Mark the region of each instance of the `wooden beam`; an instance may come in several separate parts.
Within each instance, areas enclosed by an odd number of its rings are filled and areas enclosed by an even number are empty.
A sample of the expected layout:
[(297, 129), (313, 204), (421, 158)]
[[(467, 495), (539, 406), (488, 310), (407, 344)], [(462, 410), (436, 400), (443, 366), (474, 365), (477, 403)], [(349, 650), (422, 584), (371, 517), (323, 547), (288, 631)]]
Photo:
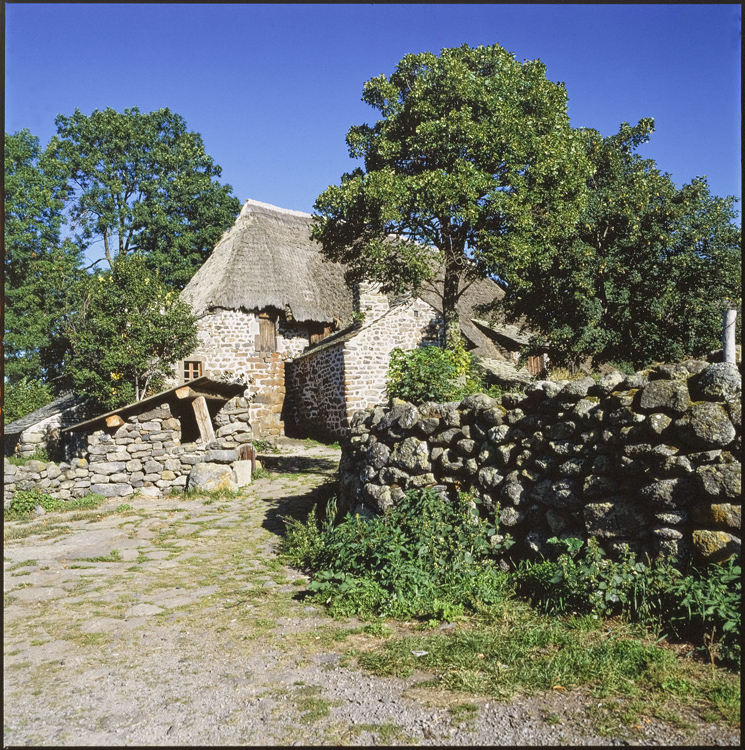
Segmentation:
[(178, 399), (190, 399), (203, 398), (207, 400), (226, 402), (233, 397), (230, 397), (214, 393), (205, 393), (196, 391), (187, 385), (180, 388), (176, 389), (175, 393)]
[(215, 435), (205, 398), (199, 395), (192, 403), (192, 407), (194, 411), (200, 433), (201, 438), (206, 444), (215, 440)]
[(106, 423), (107, 427), (119, 427), (125, 424), (125, 421), (118, 415), (113, 415), (106, 418)]

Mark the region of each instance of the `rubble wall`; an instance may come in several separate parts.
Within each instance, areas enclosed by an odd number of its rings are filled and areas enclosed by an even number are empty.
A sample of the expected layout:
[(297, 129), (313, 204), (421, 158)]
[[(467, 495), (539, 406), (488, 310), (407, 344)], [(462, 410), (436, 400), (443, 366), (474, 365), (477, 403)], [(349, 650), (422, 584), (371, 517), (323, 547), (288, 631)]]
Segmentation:
[(499, 534), (509, 533), (516, 542), (507, 554), (513, 560), (548, 553), (550, 537), (596, 537), (608, 554), (616, 555), (626, 546), (642, 556), (672, 555), (680, 560), (719, 561), (741, 550), (741, 375), (736, 365), (689, 360), (680, 364), (660, 365), (627, 377), (614, 372), (601, 379), (531, 383), (524, 393), (506, 394), (498, 401), (477, 393), (458, 403), (414, 405), (399, 401), (356, 413), (342, 448), (339, 507), (353, 512), (382, 513), (411, 488), (438, 486), (447, 497), (464, 490), (480, 500), (486, 513), (500, 513)]
[(199, 463), (231, 464), (238, 460), (240, 446), (252, 440), (248, 398), (232, 398), (213, 418), (216, 440), (206, 444), (200, 441), (182, 442), (182, 421), (171, 413), (167, 402), (147, 412), (132, 416), (120, 427), (97, 431), (87, 436), (87, 449), (83, 457), (60, 463), (31, 460), (22, 466), (13, 465), (6, 458), (4, 464), (4, 508), (9, 505), (15, 491), (36, 488), (53, 497), (63, 500), (79, 498), (91, 493), (112, 497), (125, 497), (137, 491), (154, 495), (167, 494), (175, 487), (185, 487), (192, 467)]

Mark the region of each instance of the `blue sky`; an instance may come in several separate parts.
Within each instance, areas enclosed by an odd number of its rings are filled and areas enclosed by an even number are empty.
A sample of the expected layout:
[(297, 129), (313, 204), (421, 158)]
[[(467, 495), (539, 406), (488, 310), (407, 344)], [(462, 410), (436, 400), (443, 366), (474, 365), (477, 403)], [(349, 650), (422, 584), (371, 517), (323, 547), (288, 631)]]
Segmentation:
[(374, 76), (392, 73), (403, 55), (457, 46), (499, 44), (521, 60), (539, 58), (546, 64), (548, 78), (566, 83), (572, 125), (597, 128), (604, 136), (617, 132), (620, 122), (636, 123), (641, 117), (655, 117), (656, 131), (639, 153), (654, 159), (679, 185), (706, 174), (713, 194), (741, 196), (740, 5), (389, 5), (15, 4), (6, 4), (6, 133), (27, 128), (46, 144), (55, 132), (55, 115), (138, 106), (142, 112), (167, 107), (185, 117), (189, 129), (201, 133), (206, 150), (223, 169), (222, 177), (241, 201), (250, 198), (310, 213), (316, 196), (355, 166), (343, 140), (351, 125), (375, 121), (377, 112), (360, 101), (363, 83)]

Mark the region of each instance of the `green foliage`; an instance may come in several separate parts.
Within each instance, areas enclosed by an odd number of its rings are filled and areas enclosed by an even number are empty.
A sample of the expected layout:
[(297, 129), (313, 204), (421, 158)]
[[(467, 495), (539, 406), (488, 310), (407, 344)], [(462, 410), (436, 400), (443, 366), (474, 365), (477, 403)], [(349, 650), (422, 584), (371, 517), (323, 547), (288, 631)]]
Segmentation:
[(704, 571), (693, 569), (684, 574), (664, 558), (640, 563), (628, 550), (618, 561), (607, 558), (595, 539), (590, 539), (582, 555), (577, 554), (583, 541), (574, 539), (558, 541), (555, 537), (552, 542), (567, 548), (555, 561), (522, 562), (513, 577), (517, 592), (548, 613), (557, 614), (574, 613), (605, 617), (621, 614), (628, 619), (660, 628), (669, 628), (677, 635), (689, 638), (700, 647), (711, 651), (713, 643), (718, 656), (725, 662), (740, 665), (741, 600), (740, 567), (733, 559), (721, 565), (711, 565)]
[(443, 275), (443, 309), (448, 343), (457, 339), (459, 326), (456, 304), (468, 281), (491, 273), (511, 284), (526, 265), (554, 236), (563, 236), (574, 224), (583, 205), (586, 180), (591, 172), (580, 133), (570, 128), (565, 87), (547, 80), (545, 66), (538, 60), (521, 63), (498, 45), (473, 48), (466, 46), (442, 50), (439, 57), (429, 52), (404, 56), (389, 79), (384, 74), (365, 82), (362, 99), (383, 115), (374, 125), (353, 126), (345, 138), (352, 158), (364, 158), (364, 167), (342, 176), (341, 185), (331, 186), (316, 199), (313, 235), (321, 244), (325, 257), (348, 265), (348, 281), (373, 280), (385, 291), (415, 289), (441, 271)]
[(602, 616), (622, 614), (629, 618), (644, 621), (654, 621), (661, 612), (665, 594), (671, 582), (681, 575), (670, 563), (662, 560), (647, 564), (636, 561), (634, 554), (626, 550), (618, 561), (608, 558), (595, 539), (591, 537), (582, 554), (577, 554), (583, 542), (576, 539), (560, 541), (555, 538), (549, 541), (566, 546), (567, 552), (559, 555), (557, 561), (523, 562), (515, 576), (518, 590), (548, 611), (554, 613), (571, 611)]
[(741, 658), (741, 567), (734, 557), (721, 564), (710, 564), (705, 570), (694, 570), (692, 574), (681, 578), (671, 585), (669, 592), (671, 600), (667, 614), (668, 622), (679, 635), (689, 637), (709, 650), (713, 658), (716, 653), (723, 661), (739, 666)]
[(497, 386), (487, 387), (482, 380), (481, 374), (473, 356), (465, 349), (463, 338), (459, 337), (455, 344), (445, 349), (435, 346), (422, 347), (406, 352), (396, 347), (391, 353), (387, 378), (387, 394), (389, 398), (398, 398), (417, 405), (430, 401), (442, 403), (461, 399), (470, 393), (483, 392), (497, 398), (501, 395), (501, 389)]
[(60, 239), (66, 190), (65, 178), (57, 162), (41, 150), (38, 138), (25, 129), (11, 135), (5, 134), (4, 221), (4, 287), (5, 333), (3, 342), (6, 385), (14, 386), (22, 382), (28, 384), (51, 379), (57, 375), (60, 355), (59, 323), (66, 309), (65, 295), (71, 280), (75, 278), (83, 253), (71, 243)]
[(398, 398), (417, 405), (429, 401), (441, 403), (456, 400), (460, 387), (455, 383), (456, 367), (449, 352), (437, 346), (427, 346), (405, 352), (397, 347), (391, 353), (387, 378), (387, 394), (389, 398)]
[(50, 403), (53, 399), (53, 393), (50, 385), (39, 380), (24, 377), (13, 383), (6, 383), (4, 398), (4, 407), (3, 412), (6, 425), (25, 416)]
[(33, 460), (47, 463), (51, 460), (46, 449), (37, 447), (31, 455), (26, 457), (16, 456), (8, 457), (9, 464), (10, 463), (17, 466), (25, 466), (28, 462)]
[(123, 503), (119, 505), (118, 505), (115, 510), (116, 513), (122, 513), (133, 510), (133, 506), (127, 503)]
[(4, 521), (28, 518), (37, 506), (41, 506), (46, 512), (58, 512), (63, 511), (67, 512), (83, 510), (91, 510), (99, 507), (105, 500), (104, 496), (97, 494), (89, 494), (82, 498), (66, 501), (59, 500), (43, 492), (36, 487), (29, 490), (15, 490), (12, 500), (4, 513)]
[(319, 602), (325, 602), (334, 616), (383, 614), (398, 617), (443, 615), (459, 605), (472, 607), (481, 602), (492, 603), (506, 596), (504, 575), (495, 567), (493, 555), (512, 544), (508, 536), (500, 543), (491, 540), (496, 534), (496, 526), (480, 516), (474, 500), (463, 494), (452, 504), (432, 490), (408, 491), (402, 500), (383, 516), (366, 519), (349, 514), (335, 525), (335, 501), (329, 504), (323, 523), (317, 524), (313, 513), (305, 524), (289, 518), (282, 548), (288, 560), (314, 572), (308, 588)]
[(618, 134), (605, 138), (592, 129), (586, 132), (586, 151), (596, 170), (589, 182), (589, 201), (570, 236), (552, 244), (544, 257), (528, 265), (524, 277), (513, 280), (501, 305), (514, 320), (525, 316), (540, 335), (533, 343), (546, 348), (554, 364), (577, 362), (591, 355), (595, 362), (630, 362), (635, 370), (657, 361), (678, 361), (688, 356), (698, 356), (719, 347), (722, 314), (727, 300), (738, 307), (741, 303), (741, 231), (735, 223), (735, 197), (721, 198), (711, 195), (705, 178), (698, 178), (678, 189), (670, 175), (661, 173), (652, 160), (642, 158), (634, 151), (650, 138), (654, 120), (644, 118), (633, 128), (624, 122)]
[(78, 109), (70, 116), (59, 115), (56, 119), (57, 133), (49, 145), (49, 151), (58, 162), (73, 187), (70, 214), (72, 229), (78, 230), (76, 241), (82, 249), (97, 241), (102, 241), (106, 260), (112, 267), (115, 260), (136, 252), (146, 256), (149, 269), (159, 271), (165, 284), (181, 289), (204, 262), (225, 230), (231, 226), (240, 209), (240, 203), (232, 194), (232, 187), (218, 183), (221, 170), (205, 152), (201, 135), (187, 131), (185, 119), (166, 108), (144, 114), (135, 107), (120, 113), (110, 108), (84, 116)]
[(78, 289), (80, 304), (76, 313), (70, 317), (66, 328), (72, 349), (65, 363), (65, 372), (74, 385), (77, 392), (88, 397), (104, 412), (140, 399), (163, 388), (165, 377), (173, 374), (173, 365), (195, 348), (197, 342), (196, 321), (190, 308), (161, 279), (159, 274), (150, 272), (143, 256), (117, 258), (112, 270), (89, 276)]
[(34, 488), (29, 490), (17, 490), (14, 495), (5, 514), (5, 520), (24, 517), (31, 515), (36, 507), (40, 506), (47, 512), (56, 510), (62, 506), (63, 502), (54, 498), (38, 489)]

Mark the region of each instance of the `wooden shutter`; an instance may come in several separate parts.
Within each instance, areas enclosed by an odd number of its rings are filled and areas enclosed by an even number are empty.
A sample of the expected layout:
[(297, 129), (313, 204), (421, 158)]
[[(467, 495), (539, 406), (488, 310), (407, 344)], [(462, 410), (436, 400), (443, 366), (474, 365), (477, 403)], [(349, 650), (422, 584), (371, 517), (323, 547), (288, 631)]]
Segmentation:
[(327, 325), (320, 323), (312, 322), (308, 324), (309, 330), (309, 337), (310, 345), (312, 346), (317, 344), (330, 335), (332, 329), (331, 325)]
[(540, 375), (544, 368), (543, 355), (537, 355), (528, 357), (527, 366), (526, 366), (528, 371), (531, 375), (536, 376)]
[(259, 345), (258, 350), (263, 353), (267, 353), (276, 351), (276, 329), (275, 322), (268, 313), (264, 312), (259, 314)]

